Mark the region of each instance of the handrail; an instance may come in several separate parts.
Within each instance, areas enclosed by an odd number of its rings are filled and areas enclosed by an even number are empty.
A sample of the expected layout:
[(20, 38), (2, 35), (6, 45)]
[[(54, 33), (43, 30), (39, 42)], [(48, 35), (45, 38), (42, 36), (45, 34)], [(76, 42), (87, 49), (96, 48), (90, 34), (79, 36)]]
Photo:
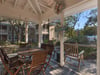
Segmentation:
[[(97, 48), (97, 46), (93, 44), (85, 45), (87, 44), (78, 44), (78, 46), (82, 47), (86, 47)], [(66, 44), (70, 45), (74, 45), (76, 44), (68, 43), (64, 43), (64, 46)]]

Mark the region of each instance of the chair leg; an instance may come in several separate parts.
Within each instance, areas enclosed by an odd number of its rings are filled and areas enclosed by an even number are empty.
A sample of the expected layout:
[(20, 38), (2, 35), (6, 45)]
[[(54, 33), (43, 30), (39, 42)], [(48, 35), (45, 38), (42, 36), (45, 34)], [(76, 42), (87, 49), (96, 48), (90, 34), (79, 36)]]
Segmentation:
[(84, 56), (82, 54), (82, 61), (83, 67), (85, 65), (84, 60)]
[(80, 58), (78, 61), (78, 71), (80, 71)]
[(66, 62), (66, 58), (67, 58), (65, 55), (64, 62)]
[(30, 75), (31, 74), (32, 68), (31, 68), (28, 73), (27, 75)]
[(44, 70), (42, 68), (43, 74), (44, 75), (46, 75)]
[(8, 75), (8, 72), (5, 72), (4, 75)]
[(50, 63), (52, 55), (50, 55), (49, 59), (48, 59), (46, 67), (45, 66), (44, 70), (44, 72), (47, 68), (49, 64), (50, 68), (54, 68), (48, 63)]
[(23, 75), (25, 75), (24, 67), (22, 67)]

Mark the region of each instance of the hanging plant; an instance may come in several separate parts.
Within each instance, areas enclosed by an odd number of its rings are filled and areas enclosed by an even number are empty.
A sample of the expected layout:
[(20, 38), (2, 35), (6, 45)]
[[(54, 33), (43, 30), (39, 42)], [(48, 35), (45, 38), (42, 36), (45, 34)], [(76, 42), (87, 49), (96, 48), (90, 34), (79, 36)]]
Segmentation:
[(55, 12), (58, 14), (63, 11), (64, 7), (65, 9), (65, 4), (64, 0), (55, 0), (56, 3), (55, 8)]

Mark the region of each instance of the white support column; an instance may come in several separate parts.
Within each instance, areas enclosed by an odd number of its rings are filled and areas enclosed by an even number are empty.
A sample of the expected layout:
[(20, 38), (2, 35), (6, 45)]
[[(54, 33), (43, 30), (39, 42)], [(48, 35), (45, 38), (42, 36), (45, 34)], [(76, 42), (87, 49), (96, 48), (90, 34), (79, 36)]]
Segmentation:
[(9, 36), (8, 32), (9, 30), (9, 26), (7, 26), (7, 41), (9, 41)]
[(41, 47), (41, 43), (43, 43), (43, 39), (42, 35), (43, 37), (42, 32), (42, 24), (39, 24), (38, 33), (39, 37), (39, 41), (38, 46)]
[(98, 17), (97, 15), (98, 21), (97, 34), (97, 75), (100, 75), (100, 0), (98, 0)]
[[(59, 36), (60, 38), (60, 66), (64, 66), (64, 35), (63, 31), (61, 31)], [(61, 22), (61, 27), (63, 27), (64, 21), (64, 13), (62, 11), (60, 20)]]
[[(1, 40), (2, 40), (2, 36), (3, 34), (1, 31)], [(2, 24), (1, 26), (1, 30), (2, 32)]]
[(28, 23), (26, 21), (25, 28), (25, 42), (28, 43)]

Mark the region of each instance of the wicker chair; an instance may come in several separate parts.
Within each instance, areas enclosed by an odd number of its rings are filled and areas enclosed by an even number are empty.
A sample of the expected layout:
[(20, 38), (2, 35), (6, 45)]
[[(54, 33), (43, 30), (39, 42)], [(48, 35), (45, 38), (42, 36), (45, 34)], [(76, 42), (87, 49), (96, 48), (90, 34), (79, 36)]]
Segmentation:
[[(44, 51), (37, 51), (33, 53), (33, 56), (32, 56), (32, 63), (29, 66), (27, 66), (27, 70), (29, 68), (29, 70), (28, 70), (28, 75), (31, 75), (32, 74), (33, 75), (34, 74), (35, 75), (39, 74), (40, 72), (43, 71), (43, 75), (45, 75), (45, 72), (43, 68), (44, 68), (44, 66), (46, 62), (46, 58), (47, 58), (48, 51), (47, 50), (44, 50)], [(38, 72), (37, 72), (38, 71)], [(36, 72), (36, 73), (35, 73)], [(32, 73), (33, 73), (33, 74)], [(34, 73), (35, 73), (35, 74)]]
[(72, 60), (72, 59), (77, 61), (78, 63), (78, 65), (73, 64), (67, 61), (67, 63), (73, 66), (78, 68), (78, 71), (80, 71), (80, 66), (81, 60), (84, 66), (84, 60), (83, 62), (84, 57), (83, 53), (84, 55), (84, 51), (83, 49), (80, 53), (78, 50), (78, 44), (77, 43), (75, 44), (66, 44), (65, 47), (66, 47), (65, 50), (65, 59), (68, 58), (71, 60)]
[[(23, 66), (23, 62), (21, 62), (18, 58), (18, 56), (11, 58), (8, 57), (4, 49), (2, 48), (0, 48), (0, 57), (5, 69), (6, 69), (6, 71), (4, 75), (8, 75), (8, 73), (11, 75), (17, 75), (20, 70)], [(18, 69), (17, 70), (17, 68), (18, 68)]]

